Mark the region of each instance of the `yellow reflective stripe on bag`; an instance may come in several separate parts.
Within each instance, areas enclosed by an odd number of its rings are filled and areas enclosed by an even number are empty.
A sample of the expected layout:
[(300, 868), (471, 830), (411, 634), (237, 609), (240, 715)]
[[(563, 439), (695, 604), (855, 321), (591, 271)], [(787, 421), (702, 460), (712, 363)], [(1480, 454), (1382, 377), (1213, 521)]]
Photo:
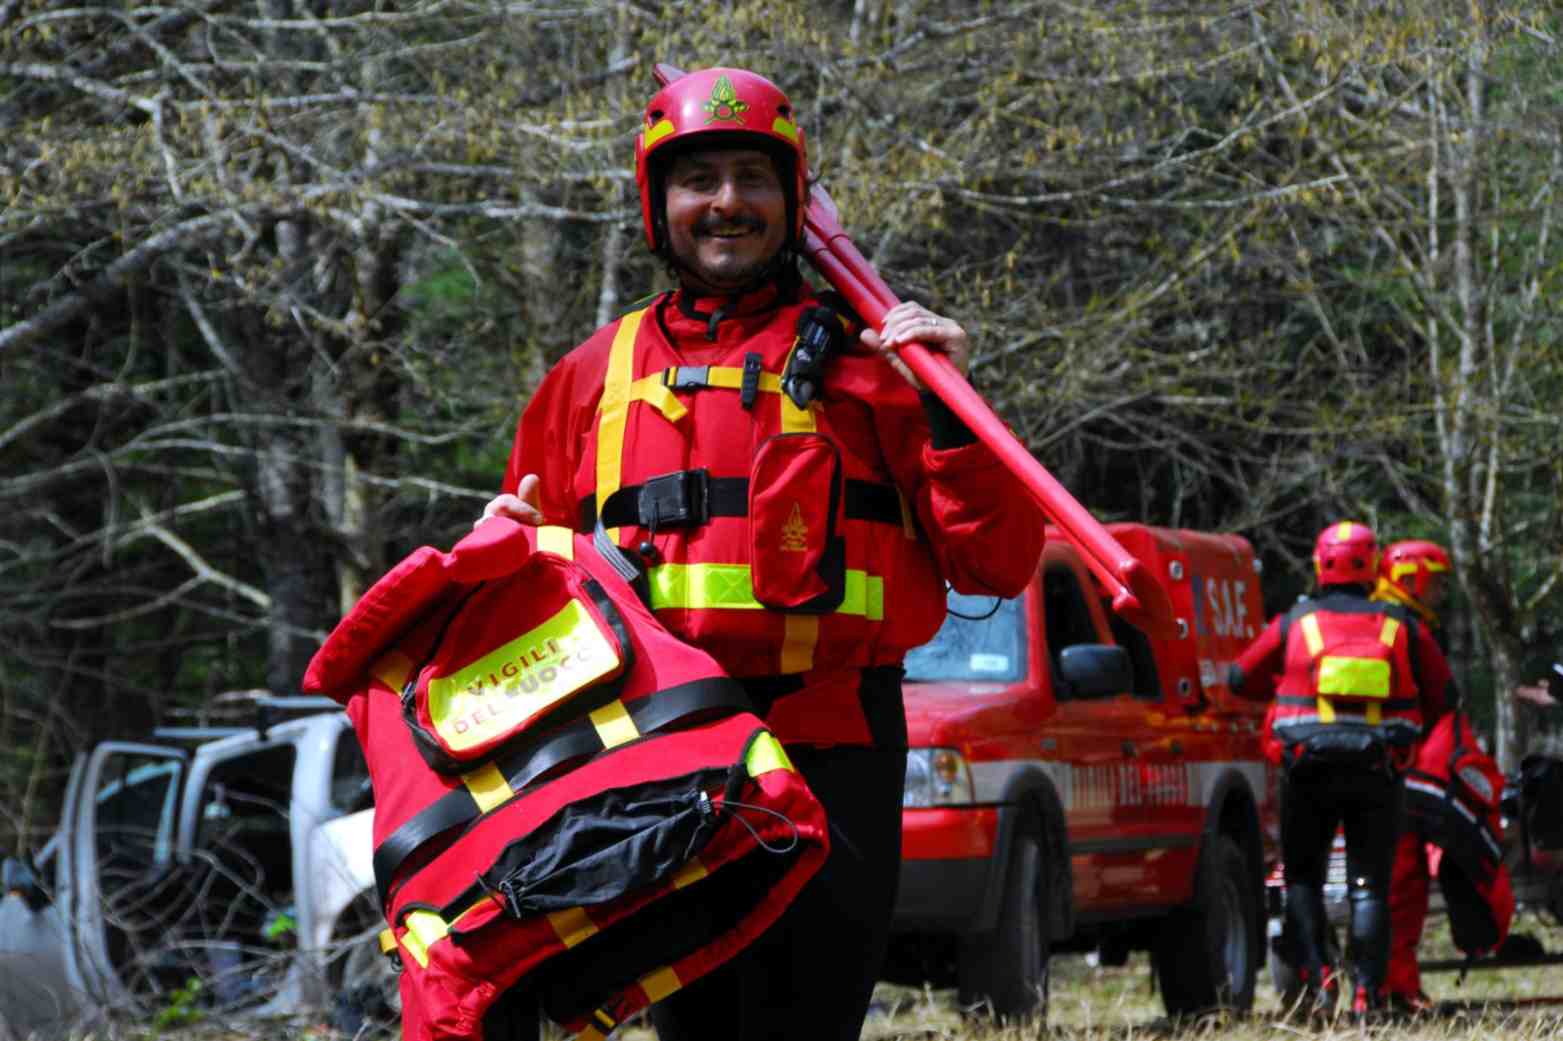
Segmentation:
[[(754, 598), (749, 566), (737, 564), (662, 564), (651, 568), (647, 575), (653, 609), (722, 609), (760, 610), (765, 608)], [(883, 578), (850, 568), (845, 575), (845, 591), (843, 601), (834, 613), (864, 617), (872, 622), (884, 619)], [(788, 617), (809, 618), (816, 616), (797, 615)]]
[(745, 757), (745, 768), (751, 778), (756, 778), (765, 773), (780, 769), (791, 771), (795, 769), (781, 743), (770, 732), (762, 732), (752, 741)]
[(487, 743), (521, 721), (533, 719), (554, 704), (622, 668), (620, 656), (581, 601), (572, 599), (546, 621), (449, 675), (431, 678), (427, 685), (427, 705), (431, 723), (450, 751), (458, 753)]

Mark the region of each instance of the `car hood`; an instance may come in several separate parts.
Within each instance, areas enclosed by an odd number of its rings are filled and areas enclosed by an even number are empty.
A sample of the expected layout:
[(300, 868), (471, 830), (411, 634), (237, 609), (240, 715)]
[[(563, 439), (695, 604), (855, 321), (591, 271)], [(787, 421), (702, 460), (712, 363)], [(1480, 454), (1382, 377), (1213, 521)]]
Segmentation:
[(935, 682), (907, 682), (903, 689), (910, 747), (964, 747), (976, 742), (1035, 727), (1044, 719), (1036, 698), (1022, 697), (1019, 684), (1000, 682), (939, 681)]

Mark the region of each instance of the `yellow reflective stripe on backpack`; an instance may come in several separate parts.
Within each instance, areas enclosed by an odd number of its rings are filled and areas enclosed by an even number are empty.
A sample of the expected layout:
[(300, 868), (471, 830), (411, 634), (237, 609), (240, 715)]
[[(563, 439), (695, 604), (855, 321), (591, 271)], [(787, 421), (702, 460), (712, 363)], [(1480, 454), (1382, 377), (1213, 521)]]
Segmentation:
[(653, 1004), (662, 1000), (681, 989), (682, 982), (672, 968), (665, 967), (647, 974), (639, 980), (639, 984), (646, 994), (649, 1002)]
[(751, 779), (778, 769), (793, 771), (794, 767), (780, 742), (770, 732), (761, 732), (751, 743), (745, 757), (745, 768)]
[[(749, 566), (739, 564), (661, 564), (650, 569), (647, 574), (652, 609), (713, 609), (762, 610), (766, 608), (754, 598)], [(884, 618), (883, 578), (857, 569), (848, 569), (845, 574), (844, 600), (833, 613), (863, 617), (871, 621), (880, 621)], [(818, 618), (811, 615), (789, 615), (788, 618)]]
[(554, 554), (573, 561), (574, 545), (574, 531), (564, 526), (548, 525), (537, 528), (537, 550)]
[(1320, 659), (1318, 669), (1318, 694), (1323, 695), (1345, 696), (1358, 698), (1387, 699), (1391, 691), (1391, 665), (1385, 660), (1327, 655)]
[(399, 694), (415, 670), (416, 664), (402, 651), (394, 650), (383, 655), (371, 664), (369, 671), (371, 676)]
[(615, 700), (589, 713), (589, 718), (605, 748), (612, 748), (638, 738), (640, 733), (621, 700)]
[(428, 949), (436, 942), (448, 936), (449, 928), (444, 919), (435, 912), (421, 910), (415, 910), (407, 914), (404, 920), (405, 930), (399, 939), (402, 947), (408, 951), (420, 967), (428, 968)]
[(1299, 626), (1304, 638), (1310, 657), (1317, 657), (1323, 650), (1323, 641), (1316, 616), (1307, 613), (1300, 621)]
[(597, 926), (582, 907), (576, 907), (560, 911), (548, 912), (547, 917), (557, 936), (566, 948), (572, 948), (594, 935), (599, 931)]
[(515, 794), (508, 781), (494, 763), (488, 763), (476, 769), (460, 776), (462, 780), (477, 807), (481, 813), (486, 813), (512, 799)]
[[(619, 488), (622, 470), (622, 453), (635, 358), (634, 347), (640, 325), (646, 311), (642, 309), (626, 315), (620, 320), (612, 341), (602, 394), (598, 407), (596, 458), (596, 501), (599, 515), (607, 498)], [(609, 531), (609, 538), (617, 540), (618, 530)]]
[(688, 861), (676, 871), (672, 877), (672, 884), (675, 890), (685, 888), (707, 877), (709, 872), (705, 865), (696, 857)]

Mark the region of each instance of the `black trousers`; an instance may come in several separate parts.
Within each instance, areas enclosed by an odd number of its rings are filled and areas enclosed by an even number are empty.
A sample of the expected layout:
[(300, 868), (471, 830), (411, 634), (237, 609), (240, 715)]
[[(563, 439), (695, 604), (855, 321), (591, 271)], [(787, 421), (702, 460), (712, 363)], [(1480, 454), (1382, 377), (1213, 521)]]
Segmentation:
[(661, 1041), (857, 1041), (887, 949), (899, 874), (902, 796), (906, 748), (840, 747), (828, 748), (790, 747), (787, 752), (827, 811), (832, 846), (826, 863), (767, 933), (733, 959), (652, 1008), (651, 1017)]
[(1337, 829), (1344, 825), (1350, 909), (1349, 935), (1355, 982), (1376, 997), (1386, 978), (1390, 933), (1388, 895), (1395, 848), (1401, 824), (1402, 804), (1400, 779), (1387, 771), (1304, 761), (1288, 770), (1281, 788), (1281, 843), (1285, 869), (1287, 929), (1299, 945), (1300, 965), (1316, 983), (1324, 966), (1331, 966), (1323, 892), (1331, 849)]

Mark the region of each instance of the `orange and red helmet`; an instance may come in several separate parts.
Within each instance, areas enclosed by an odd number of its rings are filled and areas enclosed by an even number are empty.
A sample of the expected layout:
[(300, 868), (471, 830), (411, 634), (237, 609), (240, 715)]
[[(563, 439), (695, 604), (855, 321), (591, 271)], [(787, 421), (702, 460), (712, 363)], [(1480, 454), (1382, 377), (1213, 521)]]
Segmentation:
[(791, 241), (801, 241), (807, 173), (807, 157), (804, 132), (796, 121), (793, 106), (785, 93), (770, 80), (744, 69), (718, 67), (688, 73), (664, 86), (646, 105), (642, 130), (636, 139), (636, 179), (640, 194), (645, 239), (654, 253), (661, 252), (666, 242), (661, 171), (665, 159), (685, 145), (702, 144), (762, 148), (783, 161), (782, 182), (787, 194)]
[(1392, 543), (1383, 552), (1379, 568), (1379, 578), (1416, 603), (1430, 609), (1432, 605), (1427, 604), (1432, 576), (1451, 571), (1451, 563), (1447, 551), (1436, 543), (1426, 540), (1405, 540)]
[(1378, 563), (1378, 548), (1375, 534), (1367, 525), (1351, 520), (1332, 524), (1321, 532), (1316, 541), (1313, 559), (1317, 578), (1321, 586), (1346, 584), (1373, 585), (1376, 576)]

